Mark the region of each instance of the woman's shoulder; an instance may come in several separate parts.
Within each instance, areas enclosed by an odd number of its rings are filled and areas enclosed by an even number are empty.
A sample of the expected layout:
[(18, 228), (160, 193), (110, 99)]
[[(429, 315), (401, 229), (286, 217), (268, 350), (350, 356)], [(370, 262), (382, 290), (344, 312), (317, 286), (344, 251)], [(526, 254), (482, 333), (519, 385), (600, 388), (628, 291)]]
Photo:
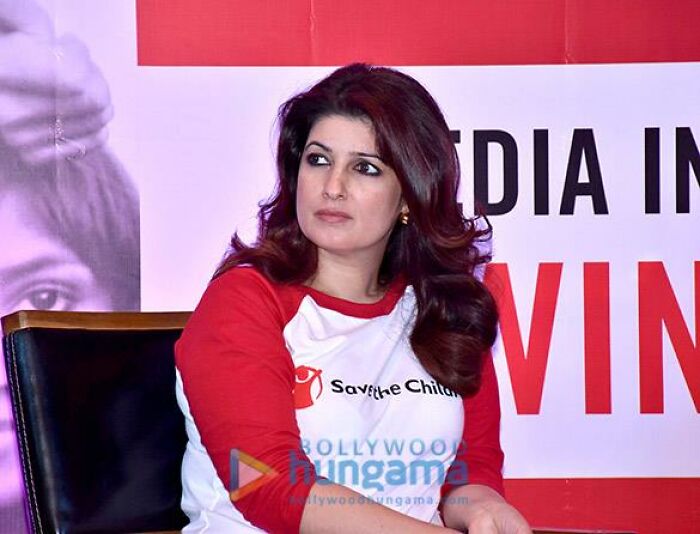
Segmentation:
[[(229, 361), (232, 357), (244, 355), (258, 361), (285, 356), (279, 349), (284, 348), (282, 333), (285, 325), (284, 316), (277, 297), (264, 276), (251, 267), (235, 267), (217, 276), (210, 282), (185, 327), (176, 345), (176, 364), (182, 373), (192, 373), (194, 368), (200, 368), (201, 372), (208, 373), (206, 367), (218, 365), (221, 359)], [(285, 359), (277, 361), (288, 367)], [(291, 368), (288, 373), (293, 377)]]
[(218, 275), (209, 282), (203, 295), (200, 304), (208, 300), (244, 302), (249, 305), (257, 304), (274, 303), (277, 299), (277, 289), (271, 280), (253, 266), (243, 265), (233, 267)]
[(207, 289), (213, 287), (225, 289), (231, 288), (238, 289), (272, 289), (272, 283), (262, 272), (252, 265), (238, 265), (228, 269), (211, 280)]
[(273, 315), (283, 323), (287, 320), (291, 310), (300, 298), (298, 286), (294, 285), (287, 285), (273, 281), (260, 270), (252, 265), (239, 265), (231, 268), (215, 277), (208, 285), (198, 307), (215, 307), (226, 310), (231, 313), (248, 315), (252, 312), (266, 312)]

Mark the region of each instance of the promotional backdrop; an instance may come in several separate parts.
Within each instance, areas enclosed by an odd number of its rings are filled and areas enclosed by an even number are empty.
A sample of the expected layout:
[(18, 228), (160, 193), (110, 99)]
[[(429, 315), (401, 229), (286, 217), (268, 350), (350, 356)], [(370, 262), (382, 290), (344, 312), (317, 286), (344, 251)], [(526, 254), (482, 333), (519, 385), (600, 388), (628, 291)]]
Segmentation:
[(508, 495), (533, 524), (585, 528), (630, 528), (642, 533), (700, 531), (700, 151), (700, 38), (691, 22), (700, 18), (700, 10), (694, 2), (598, 2), (355, 2), (344, 7), (332, 1), (244, 2), (235, 0), (109, 2), (89, 0), (56, 0), (44, 3), (59, 36), (70, 33), (82, 41), (107, 82), (114, 110), (107, 145), (135, 182), (140, 196), (140, 277), (142, 310), (192, 310), (236, 228), (249, 240), (255, 236), (257, 204), (271, 193), (274, 182), (275, 117), (279, 104), (344, 63), (359, 60), (397, 66), (420, 81), (436, 98), (457, 138), (463, 176), (460, 195), (466, 214), (483, 205), (494, 227), (494, 261), (485, 276), (501, 307), (500, 335), (494, 353), (501, 393), (503, 442)]

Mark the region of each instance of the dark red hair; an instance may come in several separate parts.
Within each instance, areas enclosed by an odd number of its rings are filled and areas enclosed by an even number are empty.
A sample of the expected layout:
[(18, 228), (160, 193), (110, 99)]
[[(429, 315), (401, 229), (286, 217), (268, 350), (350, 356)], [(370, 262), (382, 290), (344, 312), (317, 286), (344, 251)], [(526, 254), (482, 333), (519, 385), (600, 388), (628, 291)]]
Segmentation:
[(496, 337), (497, 311), (491, 295), (476, 275), (476, 268), (490, 259), (478, 242), (490, 240), (491, 229), (486, 221), (465, 218), (457, 201), (459, 178), (459, 161), (447, 124), (436, 102), (416, 80), (393, 69), (354, 64), (339, 69), (306, 91), (292, 98), (281, 106), (278, 117), (280, 130), (277, 154), (278, 183), (274, 196), (260, 206), (258, 241), (252, 246), (246, 246), (235, 233), (231, 243), (232, 250), (216, 272), (215, 277), (238, 264), (251, 264), (278, 283), (303, 283), (315, 273), (317, 265), (316, 246), (301, 233), (296, 214), (296, 187), (301, 156), (311, 128), (319, 118), (334, 115), (362, 118), (372, 123), (380, 158), (395, 171), (410, 213), (410, 222), (406, 225), (397, 222), (390, 236), (379, 274), (379, 283), (386, 286), (401, 272), (414, 289), (417, 301), (417, 316), (410, 339), (412, 347), (424, 368), (440, 383), (463, 395), (473, 394), (478, 388), (482, 361)]

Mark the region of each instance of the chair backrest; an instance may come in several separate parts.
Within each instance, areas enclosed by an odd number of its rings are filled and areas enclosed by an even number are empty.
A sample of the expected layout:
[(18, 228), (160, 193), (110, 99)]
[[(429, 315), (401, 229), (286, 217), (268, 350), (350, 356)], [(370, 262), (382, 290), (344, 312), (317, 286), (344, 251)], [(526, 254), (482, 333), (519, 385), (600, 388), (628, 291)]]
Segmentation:
[(33, 311), (15, 313), (2, 319), (4, 351), (33, 532), (143, 532), (181, 529), (187, 522), (180, 509), (181, 487), (180, 467), (187, 440), (182, 415), (176, 403), (173, 347), (189, 315), (185, 312), (162, 313), (58, 312)]

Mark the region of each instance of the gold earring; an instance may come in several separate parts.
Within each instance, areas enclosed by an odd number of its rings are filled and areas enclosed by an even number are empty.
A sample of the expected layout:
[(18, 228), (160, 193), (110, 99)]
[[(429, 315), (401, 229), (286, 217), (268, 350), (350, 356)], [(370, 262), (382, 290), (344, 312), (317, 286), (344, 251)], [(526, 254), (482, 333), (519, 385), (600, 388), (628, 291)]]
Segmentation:
[(409, 220), (409, 212), (402, 212), (400, 216), (400, 222), (405, 225), (407, 225)]

